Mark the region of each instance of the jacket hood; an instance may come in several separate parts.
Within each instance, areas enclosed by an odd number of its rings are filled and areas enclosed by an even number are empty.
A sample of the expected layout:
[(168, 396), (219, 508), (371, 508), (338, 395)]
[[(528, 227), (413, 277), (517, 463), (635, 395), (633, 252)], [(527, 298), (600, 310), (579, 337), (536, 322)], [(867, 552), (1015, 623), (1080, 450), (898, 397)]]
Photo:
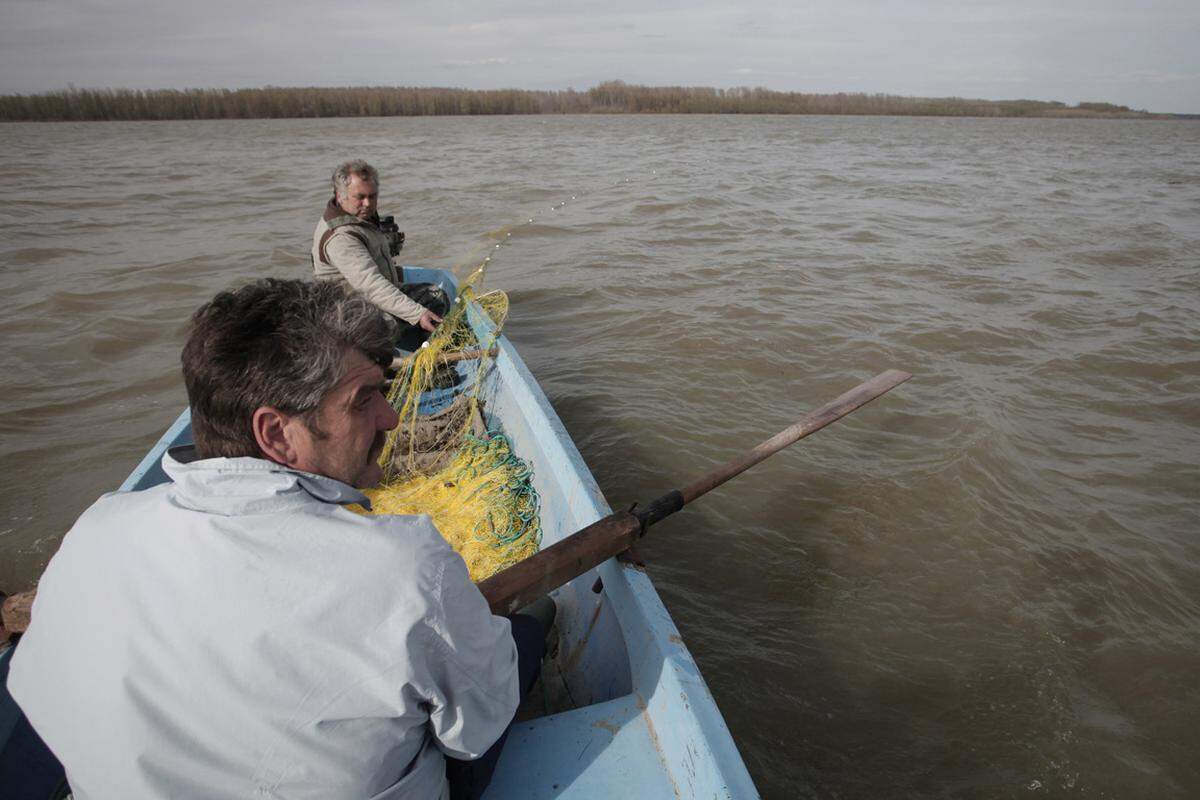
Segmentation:
[(324, 476), (295, 470), (265, 459), (249, 457), (198, 459), (193, 445), (172, 447), (162, 458), (162, 467), (174, 483), (172, 493), (176, 502), (190, 509), (227, 516), (269, 513), (292, 509), (315, 502), (343, 505), (358, 503), (369, 510), (370, 502), (362, 492), (340, 481)]

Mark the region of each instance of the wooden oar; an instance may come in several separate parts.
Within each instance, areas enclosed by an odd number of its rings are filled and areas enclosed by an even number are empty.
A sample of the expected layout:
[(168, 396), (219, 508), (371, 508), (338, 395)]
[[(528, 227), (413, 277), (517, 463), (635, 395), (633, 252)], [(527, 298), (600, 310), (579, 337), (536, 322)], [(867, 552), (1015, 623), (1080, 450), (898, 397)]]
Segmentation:
[(510, 614), (608, 559), (625, 551), (645, 534), (646, 528), (679, 510), (689, 503), (784, 448), (841, 418), (911, 378), (911, 374), (890, 369), (863, 383), (803, 417), (797, 422), (744, 454), (680, 489), (673, 490), (651, 502), (645, 508), (616, 512), (590, 525), (510, 567), (480, 582), (478, 586), (496, 615)]
[[(474, 360), (484, 356), (495, 357), (499, 351), (495, 346), (486, 350), (482, 349), (466, 350), (441, 354), (438, 358), (439, 363), (453, 363), (465, 360)], [(394, 358), (391, 365), (392, 369), (398, 369), (413, 361), (415, 354), (407, 356)]]
[[(827, 404), (807, 414), (794, 424), (737, 458), (682, 488), (668, 492), (643, 508), (613, 513), (478, 584), (494, 614), (510, 614), (608, 559), (625, 551), (644, 535), (647, 528), (706, 493), (789, 445), (821, 429), (911, 378), (909, 373), (889, 370), (854, 388)], [(36, 589), (6, 598), (0, 606), (0, 643), (10, 634), (24, 631), (29, 623), (29, 613)]]

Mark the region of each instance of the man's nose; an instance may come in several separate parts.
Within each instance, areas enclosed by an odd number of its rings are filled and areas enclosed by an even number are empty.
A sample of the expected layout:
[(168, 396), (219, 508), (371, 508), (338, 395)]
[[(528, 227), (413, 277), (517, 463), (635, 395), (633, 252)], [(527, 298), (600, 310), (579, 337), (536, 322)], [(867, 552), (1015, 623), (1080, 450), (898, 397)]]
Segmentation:
[(377, 430), (393, 430), (399, 423), (399, 414), (382, 394), (379, 402), (382, 406), (379, 410), (377, 417)]

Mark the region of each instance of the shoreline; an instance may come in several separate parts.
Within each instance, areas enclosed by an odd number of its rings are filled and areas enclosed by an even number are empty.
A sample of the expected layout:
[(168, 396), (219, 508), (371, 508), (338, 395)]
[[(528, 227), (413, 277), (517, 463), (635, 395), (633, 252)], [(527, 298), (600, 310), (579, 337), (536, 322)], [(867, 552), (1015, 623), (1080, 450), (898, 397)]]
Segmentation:
[(208, 119), (294, 119), (417, 116), (484, 116), (694, 114), (700, 115), (893, 116), (997, 118), (1110, 119), (1198, 119), (1200, 115), (1159, 113), (1103, 102), (1083, 102), (1070, 106), (1058, 101), (927, 98), (865, 93), (810, 94), (753, 88), (667, 87), (636, 86), (613, 80), (585, 90), (484, 90), (419, 87), (327, 87), (227, 89), (69, 89), (28, 95), (16, 94), (0, 95), (0, 122), (204, 120)]

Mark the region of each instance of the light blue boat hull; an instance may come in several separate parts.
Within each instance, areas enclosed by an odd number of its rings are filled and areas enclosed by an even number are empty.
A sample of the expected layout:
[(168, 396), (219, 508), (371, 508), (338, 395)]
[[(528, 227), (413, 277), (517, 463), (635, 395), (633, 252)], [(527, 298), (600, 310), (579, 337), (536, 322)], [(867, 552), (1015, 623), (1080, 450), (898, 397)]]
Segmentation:
[[(611, 559), (555, 592), (559, 608), (559, 646), (555, 665), (571, 701), (572, 709), (514, 724), (486, 798), (506, 798), (750, 798), (758, 796), (732, 738), (695, 663), (644, 570)], [(485, 380), (486, 413), (492, 428), (498, 423), (511, 440), (518, 455), (533, 464), (535, 486), (540, 498), (544, 547), (609, 514), (610, 509), (578, 451), (538, 385), (507, 338), (497, 338), (499, 353)], [(190, 416), (186, 409), (119, 488), (124, 491), (140, 490), (167, 480), (159, 464), (166, 448), (191, 441)], [(453, 295), (457, 291), (452, 276), (444, 271), (405, 267), (406, 280), (441, 284)], [(489, 319), (473, 305), (469, 317), (481, 342), (495, 334)]]

